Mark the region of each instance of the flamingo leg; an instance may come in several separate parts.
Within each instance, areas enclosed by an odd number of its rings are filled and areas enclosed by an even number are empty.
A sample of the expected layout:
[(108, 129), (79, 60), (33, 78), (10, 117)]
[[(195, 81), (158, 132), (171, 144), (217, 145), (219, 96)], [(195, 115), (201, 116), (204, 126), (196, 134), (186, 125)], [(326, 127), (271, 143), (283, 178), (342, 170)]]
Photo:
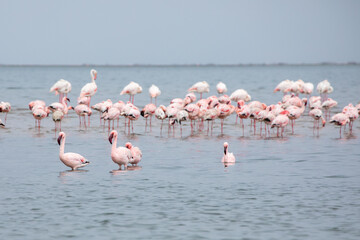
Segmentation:
[(221, 119), (221, 134), (223, 134), (223, 127), (224, 119)]

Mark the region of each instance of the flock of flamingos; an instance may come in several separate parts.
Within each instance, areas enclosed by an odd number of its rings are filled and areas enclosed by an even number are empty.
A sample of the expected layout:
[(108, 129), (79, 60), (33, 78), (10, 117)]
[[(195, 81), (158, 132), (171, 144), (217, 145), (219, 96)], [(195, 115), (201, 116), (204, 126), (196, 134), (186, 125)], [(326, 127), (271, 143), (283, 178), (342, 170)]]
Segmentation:
[[(252, 128), (256, 134), (256, 125), (260, 123), (259, 135), (263, 132), (262, 123), (264, 123), (264, 136), (271, 136), (270, 128), (277, 128), (277, 137), (283, 137), (285, 127), (290, 123), (294, 134), (294, 122), (304, 115), (306, 107), (309, 107), (308, 115), (314, 119), (313, 132), (319, 134), (320, 122), (323, 128), (327, 121), (340, 127), (340, 139), (342, 127), (348, 126), (350, 133), (354, 122), (358, 117), (360, 112), (360, 103), (355, 106), (351, 103), (343, 108), (342, 112), (330, 116), (330, 109), (338, 105), (336, 101), (327, 96), (334, 90), (331, 84), (326, 80), (319, 82), (316, 89), (320, 96), (311, 96), (314, 89), (314, 84), (300, 80), (295, 81), (285, 80), (279, 83), (274, 92), (283, 91), (282, 100), (275, 104), (267, 105), (258, 101), (251, 101), (251, 96), (243, 89), (236, 90), (230, 96), (226, 95), (227, 89), (225, 83), (219, 82), (216, 87), (219, 96), (211, 96), (203, 99), (201, 94), (209, 92), (209, 86), (207, 82), (198, 82), (188, 89), (188, 94), (183, 98), (173, 98), (168, 106), (161, 105), (157, 107), (156, 99), (161, 93), (160, 89), (153, 84), (148, 90), (152, 101), (141, 110), (134, 105), (134, 96), (142, 91), (142, 87), (137, 83), (131, 82), (121, 91), (120, 95), (128, 94), (130, 97), (128, 102), (119, 101), (114, 103), (109, 99), (91, 106), (90, 101), (97, 91), (97, 86), (95, 81), (97, 77), (97, 70), (90, 70), (91, 82), (87, 84), (81, 89), (76, 108), (69, 106), (67, 95), (71, 90), (71, 83), (62, 79), (55, 83), (49, 90), (59, 96), (59, 101), (48, 105), (43, 100), (36, 100), (29, 103), (29, 107), (35, 120), (35, 126), (40, 130), (41, 119), (47, 118), (52, 111), (52, 118), (55, 123), (55, 134), (59, 128), (58, 142), (60, 146), (60, 160), (67, 166), (75, 170), (89, 164), (88, 160), (79, 154), (75, 153), (64, 153), (66, 134), (61, 131), (61, 122), (70, 110), (74, 110), (79, 117), (79, 124), (85, 127), (90, 126), (90, 118), (93, 110), (99, 111), (100, 125), (102, 120), (105, 127), (107, 121), (109, 133), (109, 141), (112, 145), (111, 156), (112, 160), (122, 169), (122, 164), (126, 170), (128, 165), (137, 166), (143, 156), (140, 149), (127, 142), (124, 147), (116, 147), (118, 133), (115, 129), (115, 119), (119, 128), (119, 120), (122, 115), (125, 119), (125, 129), (134, 131), (133, 122), (139, 119), (140, 115), (146, 119), (146, 128), (149, 120), (151, 129), (151, 120), (153, 115), (161, 121), (160, 132), (163, 128), (163, 120), (168, 119), (168, 131), (175, 131), (175, 125), (179, 125), (182, 133), (182, 122), (190, 120), (191, 132), (204, 130), (204, 122), (207, 122), (207, 130), (212, 132), (215, 119), (221, 119), (221, 133), (223, 133), (224, 120), (232, 114), (236, 113), (236, 124), (239, 118), (244, 136), (244, 120), (250, 118)], [(225, 142), (222, 163), (235, 163), (235, 158), (233, 154), (228, 152), (229, 143)], [(7, 114), (12, 109), (9, 102), (0, 102), (0, 111), (5, 113), (4, 123), (0, 120), (0, 126), (5, 127)], [(305, 94), (307, 98), (299, 98), (299, 94)], [(198, 102), (195, 93), (200, 93), (200, 98)], [(233, 101), (237, 106), (232, 105)]]

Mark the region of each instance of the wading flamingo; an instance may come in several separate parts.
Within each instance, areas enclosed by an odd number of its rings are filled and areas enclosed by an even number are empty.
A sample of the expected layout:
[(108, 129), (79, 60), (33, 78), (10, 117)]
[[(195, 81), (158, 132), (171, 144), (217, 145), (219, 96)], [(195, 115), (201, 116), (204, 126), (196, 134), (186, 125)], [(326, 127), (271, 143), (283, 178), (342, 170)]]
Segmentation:
[(194, 84), (191, 88), (188, 89), (188, 92), (195, 92), (200, 93), (200, 99), (202, 99), (202, 94), (204, 93), (208, 93), (209, 91), (209, 84), (205, 81), (201, 81), (203, 82), (198, 82)]
[(59, 145), (60, 145), (60, 150), (59, 155), (60, 159), (65, 165), (69, 167), (73, 170), (78, 170), (76, 169), (80, 168), (84, 167), (90, 163), (88, 160), (81, 155), (76, 153), (64, 153), (64, 149), (66, 137), (66, 135), (64, 132), (60, 132), (57, 140)]
[(128, 148), (124, 147), (116, 147), (117, 143), (118, 134), (116, 130), (114, 130), (110, 133), (109, 137), (109, 141), (111, 145), (112, 143), (111, 154), (111, 158), (113, 161), (115, 163), (119, 165), (119, 169), (120, 171), (123, 164), (124, 166), (124, 170), (126, 170), (129, 163), (132, 157), (131, 152)]
[(4, 112), (5, 114), (5, 118), (4, 118), (5, 120), (4, 121), (6, 125), (7, 114), (11, 111), (11, 106), (9, 102), (0, 102), (0, 112)]
[(142, 92), (142, 88), (138, 83), (134, 82), (130, 82), (127, 86), (124, 87), (120, 94), (121, 95), (126, 94), (130, 95), (129, 103), (130, 101), (133, 105), (134, 103), (134, 95)]
[(153, 83), (152, 85), (149, 89), (149, 93), (151, 98), (151, 102), (152, 104), (152, 99), (155, 98), (155, 105), (157, 105), (157, 98), (161, 93), (160, 89), (155, 85)]
[(90, 106), (91, 97), (94, 96), (97, 91), (97, 86), (95, 82), (95, 81), (97, 78), (97, 71), (94, 69), (93, 68), (90, 72), (92, 82), (90, 83), (85, 84), (81, 90), (80, 94), (80, 98), (85, 96), (90, 97), (90, 98), (89, 102), (88, 107)]
[(228, 150), (228, 146), (230, 145), (226, 142), (224, 142), (224, 155), (221, 161), (223, 163), (235, 163), (235, 157), (233, 153), (229, 153)]
[(224, 83), (220, 81), (216, 86), (216, 87), (218, 94), (223, 94), (227, 92), (227, 88), (225, 84)]
[(137, 166), (137, 164), (141, 161), (142, 157), (142, 153), (140, 149), (138, 147), (134, 147), (130, 142), (127, 142), (125, 145), (125, 147), (129, 149), (131, 153), (131, 157), (132, 156), (129, 162), (133, 166)]

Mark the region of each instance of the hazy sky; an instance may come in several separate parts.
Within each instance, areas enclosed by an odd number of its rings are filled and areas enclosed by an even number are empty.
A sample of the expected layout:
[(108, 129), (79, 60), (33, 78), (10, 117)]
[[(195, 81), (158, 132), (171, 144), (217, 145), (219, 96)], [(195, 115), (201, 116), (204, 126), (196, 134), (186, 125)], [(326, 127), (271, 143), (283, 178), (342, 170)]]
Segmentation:
[(0, 64), (152, 64), (166, 64), (219, 63), (223, 64), (242, 63), (274, 63), (278, 62), (297, 63), (310, 63), (328, 61), (335, 62), (360, 61), (360, 0), (301, 0), (297, 1), (287, 0), (240, 0), (236, 1), (224, 0), (167, 0), (119, 1), (63, 0), (59, 1), (15, 0), (0, 0)]

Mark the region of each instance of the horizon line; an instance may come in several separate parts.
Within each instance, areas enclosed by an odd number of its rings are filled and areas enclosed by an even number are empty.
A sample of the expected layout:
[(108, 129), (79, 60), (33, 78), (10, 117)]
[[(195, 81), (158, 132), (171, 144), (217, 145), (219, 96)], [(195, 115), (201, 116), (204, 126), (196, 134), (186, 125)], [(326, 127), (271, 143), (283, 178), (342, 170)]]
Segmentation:
[(0, 63), (0, 67), (207, 67), (211, 66), (216, 67), (228, 67), (251, 66), (312, 66), (335, 65), (360, 65), (360, 62), (351, 61), (347, 62), (328, 62), (306, 63), (285, 63), (281, 62), (277, 63), (245, 63), (223, 64), (210, 63), (202, 64), (195, 64), (197, 63), (189, 64), (86, 64), (88, 63), (80, 64), (4, 64)]

